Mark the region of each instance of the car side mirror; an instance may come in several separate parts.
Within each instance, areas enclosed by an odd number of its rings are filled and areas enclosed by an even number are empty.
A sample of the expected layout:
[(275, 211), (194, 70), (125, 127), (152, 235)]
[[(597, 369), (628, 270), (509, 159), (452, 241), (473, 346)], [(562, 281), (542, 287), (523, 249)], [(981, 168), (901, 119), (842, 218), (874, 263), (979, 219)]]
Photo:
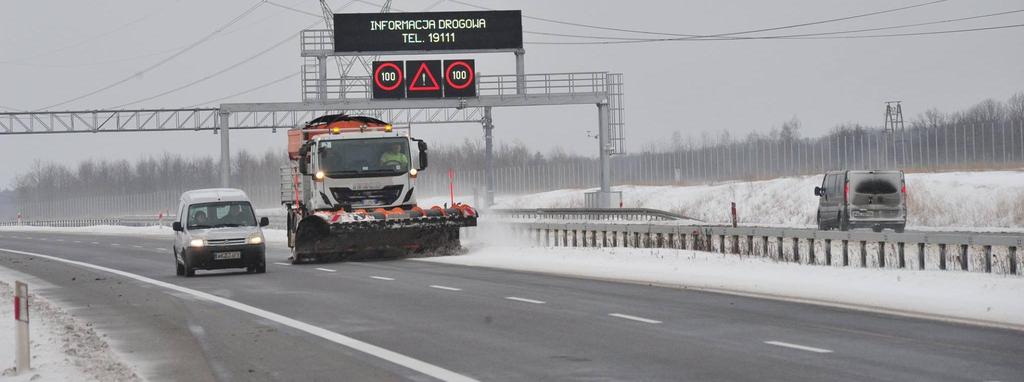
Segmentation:
[(259, 226), (261, 227), (265, 227), (269, 225), (270, 222), (268, 217), (261, 217), (259, 222)]
[(425, 141), (419, 140), (418, 142), (417, 140), (419, 152), (419, 166), (418, 170), (422, 170), (426, 168), (428, 164), (427, 145)]
[(180, 222), (176, 221), (172, 223), (172, 229), (177, 232), (182, 232), (183, 230), (183, 228)]
[(816, 186), (814, 190), (814, 195), (818, 196), (822, 196), (824, 193), (824, 189), (820, 187)]

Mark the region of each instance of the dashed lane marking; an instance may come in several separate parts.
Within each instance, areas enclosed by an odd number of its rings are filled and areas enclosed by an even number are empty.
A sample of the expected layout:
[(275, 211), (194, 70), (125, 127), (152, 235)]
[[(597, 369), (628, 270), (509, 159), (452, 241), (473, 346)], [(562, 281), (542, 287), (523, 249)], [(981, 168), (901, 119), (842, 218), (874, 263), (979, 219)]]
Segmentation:
[(327, 272), (337, 272), (337, 271), (333, 269), (323, 268), (315, 268), (315, 269)]
[(765, 345), (766, 344), (783, 347), (800, 350), (817, 353), (831, 353), (834, 351), (827, 349), (817, 348), (808, 346), (790, 343), (778, 341), (764, 341)]
[(659, 324), (663, 322), (656, 320), (635, 316), (618, 313), (612, 313), (608, 315), (610, 316), (625, 319), (652, 324)]
[(301, 321), (223, 297), (135, 274), (115, 269), (78, 261), (36, 253), (0, 248), (1, 251), (29, 256), (35, 256), (65, 263), (98, 270), (129, 278), (174, 291), (186, 294), (260, 317), (361, 352), (407, 368), (431, 377), (445, 381), (477, 381), (472, 378), (438, 366), (365, 342)]
[(525, 298), (510, 296), (509, 297), (505, 297), (505, 299), (522, 302), (536, 304), (544, 304), (547, 302), (543, 301)]
[(437, 289), (452, 291), (460, 291), (463, 289), (458, 288), (445, 286), (439, 285), (430, 285), (429, 287)]
[(277, 265), (287, 266), (291, 266), (292, 265), (288, 263), (278, 262), (273, 263)]
[(376, 279), (379, 280), (392, 281), (396, 280), (394, 278), (379, 276), (370, 276), (370, 278)]

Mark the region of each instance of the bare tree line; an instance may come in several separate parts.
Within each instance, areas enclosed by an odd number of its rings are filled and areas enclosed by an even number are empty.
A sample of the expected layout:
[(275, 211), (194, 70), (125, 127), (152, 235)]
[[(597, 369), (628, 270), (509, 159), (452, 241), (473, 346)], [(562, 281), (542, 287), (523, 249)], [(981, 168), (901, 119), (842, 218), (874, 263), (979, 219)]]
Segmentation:
[[(987, 99), (963, 111), (945, 113), (932, 108), (907, 121), (905, 130), (885, 135), (880, 128), (857, 124), (836, 125), (825, 137), (801, 138), (801, 122), (795, 117), (764, 133), (753, 132), (742, 138), (734, 138), (727, 130), (714, 137), (704, 132), (699, 138), (685, 138), (677, 130), (666, 142), (650, 145), (640, 152), (614, 157), (613, 162), (613, 182), (617, 184), (682, 184), (737, 179), (753, 179), (812, 173), (839, 167), (893, 167), (929, 170), (965, 168), (975, 169), (1020, 166), (1024, 161), (1024, 91), (1003, 102)], [(142, 158), (134, 162), (126, 160), (86, 160), (73, 165), (39, 162), (17, 178), (13, 185), (13, 200), (21, 206), (72, 198), (96, 198), (117, 195), (150, 195), (162, 205), (173, 207), (179, 193), (189, 189), (215, 187), (219, 184), (218, 160), (212, 156), (189, 158), (165, 152), (160, 156)], [(596, 159), (569, 153), (559, 147), (545, 154), (520, 143), (496, 145), (493, 159), (498, 175), (498, 193), (531, 192), (570, 187), (593, 187), (597, 181)], [(458, 145), (432, 145), (430, 167), (420, 178), (420, 194), (447, 194), (447, 168), (456, 169), (460, 190), (480, 189), (484, 183), (485, 152), (482, 141), (468, 139)], [(249, 192), (259, 206), (277, 206), (281, 181), (279, 169), (288, 162), (283, 149), (256, 154), (242, 150), (232, 158), (231, 184)]]

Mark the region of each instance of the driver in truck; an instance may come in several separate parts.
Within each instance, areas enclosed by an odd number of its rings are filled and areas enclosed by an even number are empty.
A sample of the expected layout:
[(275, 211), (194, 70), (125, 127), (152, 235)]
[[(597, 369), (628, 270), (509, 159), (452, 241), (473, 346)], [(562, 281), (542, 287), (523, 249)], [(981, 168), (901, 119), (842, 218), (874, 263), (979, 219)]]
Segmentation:
[(380, 162), (381, 166), (399, 165), (403, 168), (408, 167), (409, 161), (408, 157), (402, 151), (402, 144), (394, 144), (390, 146), (390, 150), (385, 152), (381, 155)]

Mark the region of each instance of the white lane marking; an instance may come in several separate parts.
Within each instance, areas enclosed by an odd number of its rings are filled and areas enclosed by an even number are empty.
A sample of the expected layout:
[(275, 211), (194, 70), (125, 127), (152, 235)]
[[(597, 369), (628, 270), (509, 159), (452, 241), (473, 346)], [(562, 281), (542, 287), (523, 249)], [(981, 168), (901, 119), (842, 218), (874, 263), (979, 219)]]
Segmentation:
[(76, 240), (74, 241), (72, 242), (78, 244), (82, 243), (83, 242)]
[(630, 320), (642, 322), (652, 324), (659, 324), (663, 322), (661, 321), (635, 316), (618, 313), (612, 313), (608, 315), (611, 316)]
[(144, 248), (143, 246), (137, 245), (133, 245), (134, 248)]
[(475, 382), (475, 379), (411, 357), (365, 342), (301, 321), (236, 301), (208, 293), (153, 279), (132, 273), (83, 262), (52, 256), (29, 252), (0, 248), (0, 251), (43, 258), (107, 272), (178, 292), (187, 294), (245, 312), (310, 334), (421, 373), (445, 381), (460, 381)]
[(91, 244), (95, 245), (99, 245), (101, 243), (97, 242), (91, 242)]
[(817, 353), (832, 353), (833, 351), (831, 350), (801, 345), (778, 341), (764, 341), (765, 344), (795, 349), (807, 351)]
[(458, 288), (450, 287), (439, 285), (430, 285), (429, 287), (437, 289), (439, 289), (451, 291), (460, 291), (463, 289)]
[(53, 240), (59, 242), (63, 242), (66, 240), (62, 239), (61, 239), (57, 238), (59, 239), (55, 239)]
[(371, 278), (379, 280), (393, 281), (395, 280), (394, 278), (379, 276), (370, 276)]
[(37, 240), (44, 241), (49, 241), (49, 239), (41, 237), (42, 238), (40, 238)]
[(544, 304), (547, 302), (538, 300), (523, 298), (519, 297), (509, 296), (510, 297), (505, 297), (505, 299), (529, 303), (538, 304)]
[(120, 244), (116, 243), (112, 243), (109, 245), (114, 246), (120, 246)]
[(315, 268), (315, 269), (327, 272), (336, 272), (336, 270), (324, 268)]
[(292, 264), (280, 262), (275, 262), (274, 264), (278, 265), (289, 266)]

